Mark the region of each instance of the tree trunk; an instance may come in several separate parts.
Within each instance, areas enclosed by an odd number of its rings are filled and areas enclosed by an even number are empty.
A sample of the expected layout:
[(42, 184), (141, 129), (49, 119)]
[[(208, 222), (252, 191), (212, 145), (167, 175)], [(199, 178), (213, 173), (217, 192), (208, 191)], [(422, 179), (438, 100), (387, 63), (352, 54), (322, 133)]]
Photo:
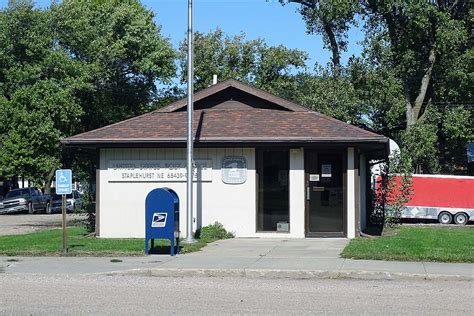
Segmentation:
[(19, 187), (18, 178), (18, 176), (14, 176), (11, 178), (9, 190), (16, 189), (20, 188)]
[(53, 178), (55, 173), (55, 169), (52, 169), (48, 175), (47, 180), (44, 186), (44, 194), (51, 194), (51, 187)]
[(419, 91), (414, 101), (412, 103), (410, 96), (409, 87), (408, 83), (404, 85), (405, 98), (406, 102), (406, 111), (407, 129), (416, 124), (423, 116), (427, 109), (428, 104), (429, 104), (426, 100), (427, 93), (432, 76), (434, 65), (436, 61), (436, 46), (432, 45), (429, 53), (428, 60), (428, 65), (423, 76), (421, 80), (420, 87)]
[(340, 62), (340, 53), (338, 44), (334, 33), (331, 26), (327, 22), (323, 22), (325, 32), (328, 37), (330, 44), (332, 53), (332, 57), (331, 60), (333, 64), (334, 77), (338, 77), (340, 74), (341, 65)]
[[(340, 53), (339, 46), (337, 42), (336, 37), (333, 31), (331, 24), (320, 15), (321, 22), (323, 26), (324, 32), (327, 36), (329, 40), (330, 44), (330, 48), (332, 53), (332, 57), (331, 59), (333, 66), (333, 73), (334, 77), (339, 77), (341, 68), (340, 57)], [(316, 5), (317, 1), (311, 0), (288, 0), (288, 2), (296, 3), (311, 9), (316, 9)]]
[(409, 83), (405, 81), (403, 85), (403, 91), (405, 99), (405, 104), (406, 124), (407, 128), (414, 125), (416, 123), (416, 119), (414, 115), (413, 108), (411, 100), (410, 92)]

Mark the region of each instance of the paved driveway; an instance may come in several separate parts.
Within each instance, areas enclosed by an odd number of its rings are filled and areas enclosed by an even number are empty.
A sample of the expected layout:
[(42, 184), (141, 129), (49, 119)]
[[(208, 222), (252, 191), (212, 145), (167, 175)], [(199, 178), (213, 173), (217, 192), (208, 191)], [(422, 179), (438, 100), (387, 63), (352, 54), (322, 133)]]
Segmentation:
[[(61, 214), (35, 214), (31, 215), (15, 214), (9, 215), (0, 215), (0, 235), (22, 234), (31, 232), (52, 227), (60, 227), (62, 223), (62, 219)], [(75, 219), (79, 219), (85, 216), (73, 214), (75, 215), (68, 214), (67, 217), (68, 221)]]

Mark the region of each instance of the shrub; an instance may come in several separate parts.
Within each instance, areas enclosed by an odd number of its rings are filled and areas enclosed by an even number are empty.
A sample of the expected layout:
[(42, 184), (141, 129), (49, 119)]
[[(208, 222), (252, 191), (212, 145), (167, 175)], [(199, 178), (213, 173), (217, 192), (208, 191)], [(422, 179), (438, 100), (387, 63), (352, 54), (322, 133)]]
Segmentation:
[(200, 239), (206, 241), (213, 241), (223, 239), (228, 239), (233, 238), (235, 237), (233, 233), (227, 231), (221, 223), (217, 222), (214, 223), (214, 224), (202, 227), (196, 231), (195, 236), (196, 239)]
[(405, 208), (405, 204), (409, 201), (412, 195), (412, 185), (411, 162), (410, 158), (406, 156), (402, 157), (397, 150), (390, 158), (390, 174), (388, 171), (388, 165), (382, 166), (382, 175), (381, 180), (378, 180), (377, 187), (381, 189), (374, 190), (371, 195), (372, 203), (370, 218), (371, 223), (378, 226), (389, 227), (393, 227), (401, 222), (402, 213)]
[(86, 223), (85, 221), (85, 226), (89, 234), (90, 233), (94, 233), (96, 228), (96, 224), (95, 201), (95, 192), (88, 182), (84, 186), (83, 202), (82, 207), (82, 212), (84, 212), (87, 216)]

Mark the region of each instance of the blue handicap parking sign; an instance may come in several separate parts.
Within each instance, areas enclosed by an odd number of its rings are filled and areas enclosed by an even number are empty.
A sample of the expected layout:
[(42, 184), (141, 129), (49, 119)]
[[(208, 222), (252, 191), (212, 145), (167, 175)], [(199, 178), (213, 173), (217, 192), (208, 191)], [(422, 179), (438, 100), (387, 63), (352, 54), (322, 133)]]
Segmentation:
[(69, 169), (58, 169), (60, 170), (56, 170), (56, 194), (58, 195), (67, 194), (71, 194), (72, 192), (72, 171)]

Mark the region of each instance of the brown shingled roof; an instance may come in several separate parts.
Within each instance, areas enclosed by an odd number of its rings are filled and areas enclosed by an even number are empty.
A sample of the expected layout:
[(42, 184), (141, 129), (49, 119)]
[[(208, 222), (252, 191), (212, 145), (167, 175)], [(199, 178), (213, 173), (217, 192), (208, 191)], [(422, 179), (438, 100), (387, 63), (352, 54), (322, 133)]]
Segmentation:
[[(237, 101), (226, 101), (210, 108), (198, 109), (194, 111), (193, 125), (196, 143), (254, 142), (258, 143), (271, 142), (365, 142), (387, 143), (387, 138), (321, 114), (309, 110), (305, 108), (246, 85), (234, 80), (228, 80), (197, 93), (194, 101), (202, 100), (218, 93), (223, 93), (230, 87), (257, 98), (255, 102), (261, 99), (276, 105), (279, 109), (261, 108), (249, 106)], [(164, 108), (120, 122), (64, 139), (63, 143), (71, 145), (95, 144), (96, 145), (138, 143), (181, 143), (186, 141), (186, 112), (182, 110), (186, 105), (186, 100), (182, 99)]]

